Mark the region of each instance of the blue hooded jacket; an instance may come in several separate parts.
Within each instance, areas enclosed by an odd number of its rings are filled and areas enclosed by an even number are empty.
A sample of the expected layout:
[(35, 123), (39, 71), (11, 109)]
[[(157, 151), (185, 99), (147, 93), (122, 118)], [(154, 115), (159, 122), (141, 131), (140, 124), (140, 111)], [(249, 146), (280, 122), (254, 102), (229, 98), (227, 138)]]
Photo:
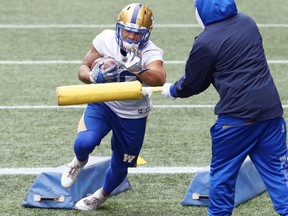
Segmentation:
[(209, 24), (221, 21), (235, 15), (238, 11), (235, 3), (234, 0), (195, 0), (194, 5), (197, 9), (200, 17), (202, 21), (205, 26)]
[(243, 13), (238, 13), (234, 0), (196, 0), (195, 3), (199, 16), (205, 26), (204, 31), (199, 34), (195, 39), (194, 43), (185, 67), (185, 74), (171, 86), (170, 90), (171, 96), (184, 98), (198, 94), (204, 91), (212, 84), (217, 91), (220, 98), (214, 109), (215, 115), (225, 115), (249, 121), (261, 121), (271, 119), (282, 116), (283, 111), (279, 95), (270, 72), (265, 55), (262, 41), (262, 37), (254, 20)]

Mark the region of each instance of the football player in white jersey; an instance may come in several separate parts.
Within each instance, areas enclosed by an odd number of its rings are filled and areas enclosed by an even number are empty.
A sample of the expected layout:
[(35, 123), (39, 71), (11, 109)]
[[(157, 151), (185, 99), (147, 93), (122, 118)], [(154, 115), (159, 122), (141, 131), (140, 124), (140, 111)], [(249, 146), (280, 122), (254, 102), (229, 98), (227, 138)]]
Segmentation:
[[(104, 202), (112, 191), (120, 185), (127, 175), (129, 167), (135, 166), (143, 143), (145, 133), (147, 117), (152, 109), (152, 105), (149, 96), (143, 96), (142, 100), (115, 101), (111, 102), (95, 103), (88, 104), (79, 123), (77, 136), (75, 140), (74, 147), (75, 157), (67, 166), (62, 175), (61, 182), (62, 186), (68, 188), (75, 182), (82, 169), (88, 161), (89, 154), (100, 144), (102, 139), (112, 130), (112, 135), (111, 144), (112, 148), (111, 164), (107, 171), (105, 181), (103, 187), (98, 190), (93, 194), (80, 200), (76, 203), (75, 208), (79, 210), (91, 210), (95, 209)], [(79, 79), (86, 84), (112, 82), (126, 82), (138, 80), (144, 85), (153, 86), (162, 86), (166, 81), (166, 72), (163, 66), (163, 50), (159, 48), (152, 42), (149, 39), (153, 26), (153, 15), (151, 11), (147, 6), (140, 3), (133, 3), (125, 7), (120, 13), (116, 26), (116, 30), (105, 30), (95, 37), (92, 43), (93, 45), (84, 58), (78, 72)], [(112, 57), (124, 67), (115, 71), (113, 67), (105, 70), (101, 69), (101, 65), (97, 64), (91, 69), (90, 67), (95, 60), (104, 56), (108, 56)]]

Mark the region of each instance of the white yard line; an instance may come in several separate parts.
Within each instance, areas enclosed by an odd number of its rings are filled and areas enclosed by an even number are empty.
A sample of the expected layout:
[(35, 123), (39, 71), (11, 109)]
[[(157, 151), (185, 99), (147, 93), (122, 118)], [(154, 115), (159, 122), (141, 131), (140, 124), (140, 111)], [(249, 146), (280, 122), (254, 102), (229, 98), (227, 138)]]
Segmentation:
[[(128, 173), (135, 174), (176, 174), (195, 173), (200, 170), (205, 168), (203, 167), (139, 167), (135, 168), (130, 168), (128, 169)], [(0, 169), (0, 175), (37, 175), (43, 172), (60, 172), (56, 170), (58, 169), (52, 168), (4, 168)]]
[[(25, 105), (21, 106), (0, 106), (0, 109), (82, 109), (86, 107), (86, 105), (80, 105), (62, 106), (56, 106), (50, 105), (52, 106), (46, 105)], [(152, 107), (157, 108), (214, 108), (214, 105), (204, 105), (196, 104), (194, 105), (155, 105)]]
[(81, 61), (79, 60), (44, 60), (38, 61), (24, 60), (20, 61), (6, 60), (0, 60), (0, 65), (49, 65), (54, 64), (58, 65), (63, 64), (77, 64), (77, 65), (81, 64)]
[[(44, 60), (40, 61), (34, 60), (36, 61), (26, 60), (19, 61), (9, 60), (0, 60), (0, 65), (51, 65), (70, 64), (74, 64), (78, 65), (82, 63), (81, 62), (80, 60)], [(268, 63), (271, 64), (288, 64), (288, 60), (268, 60)], [(183, 60), (172, 60), (170, 61), (166, 61), (163, 63), (168, 64), (184, 64), (187, 62)]]
[(0, 109), (63, 109), (67, 108), (68, 109), (72, 109), (76, 108), (77, 109), (81, 109), (87, 107), (84, 105), (77, 105), (73, 106), (75, 105), (67, 106), (56, 106), (50, 105), (52, 106), (46, 105), (34, 105), (36, 106), (30, 105), (25, 105), (21, 106), (21, 105), (19, 106), (0, 106)]
[[(24, 105), (22, 106), (0, 106), (0, 110), (3, 109), (83, 109), (87, 106), (85, 105), (80, 105), (62, 106), (56, 106), (50, 105), (52, 106), (46, 105)], [(183, 104), (181, 105), (154, 105), (153, 108), (162, 108), (166, 109), (177, 108), (214, 108), (215, 106), (216, 105), (201, 104), (187, 105)], [(288, 108), (288, 105), (282, 105), (283, 108)]]
[[(65, 29), (68, 28), (96, 28), (115, 28), (115, 24), (0, 24), (0, 28), (3, 29), (42, 29), (61, 28)], [(199, 28), (201, 27), (197, 24), (155, 24), (155, 28)], [(288, 28), (288, 24), (258, 24), (259, 29), (260, 28)]]

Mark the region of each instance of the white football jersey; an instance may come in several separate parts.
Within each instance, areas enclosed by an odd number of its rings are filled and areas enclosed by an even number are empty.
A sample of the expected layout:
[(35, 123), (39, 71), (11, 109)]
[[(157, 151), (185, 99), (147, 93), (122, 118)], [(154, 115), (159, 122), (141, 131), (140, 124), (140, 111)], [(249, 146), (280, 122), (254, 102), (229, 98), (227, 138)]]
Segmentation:
[[(117, 115), (123, 118), (135, 119), (144, 117), (148, 115), (152, 109), (152, 103), (149, 96), (143, 96), (143, 100), (131, 100), (119, 101), (105, 102)], [(115, 34), (115, 30), (105, 30), (95, 37), (93, 41), (93, 45), (98, 52), (103, 56), (108, 56), (112, 57), (119, 62), (125, 62), (126, 57), (121, 54), (120, 49), (116, 41)], [(142, 68), (147, 68), (148, 64), (156, 60), (160, 60), (163, 61), (163, 50), (159, 48), (153, 43), (150, 40), (147, 45), (142, 49)], [(124, 71), (117, 76), (119, 77), (115, 79), (115, 82), (122, 82), (133, 81), (137, 80), (137, 76), (126, 71)]]

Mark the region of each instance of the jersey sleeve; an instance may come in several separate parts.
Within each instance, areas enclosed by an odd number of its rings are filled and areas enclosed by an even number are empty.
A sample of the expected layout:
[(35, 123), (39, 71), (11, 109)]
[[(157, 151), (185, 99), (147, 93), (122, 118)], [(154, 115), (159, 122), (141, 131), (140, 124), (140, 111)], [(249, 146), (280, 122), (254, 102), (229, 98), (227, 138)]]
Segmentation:
[(113, 43), (112, 44), (112, 40), (115, 40), (115, 37), (111, 38), (111, 35), (113, 36), (115, 34), (112, 34), (111, 33), (112, 30), (105, 30), (100, 33), (93, 39), (92, 43), (96, 50), (103, 56), (108, 55), (112, 55), (112, 53), (110, 53), (112, 49), (111, 47)]
[(142, 52), (142, 61), (144, 69), (148, 64), (149, 64), (154, 61), (158, 60), (163, 61), (163, 59), (164, 51), (155, 45), (153, 42), (149, 41), (150, 42), (146, 45), (148, 46), (144, 48)]

